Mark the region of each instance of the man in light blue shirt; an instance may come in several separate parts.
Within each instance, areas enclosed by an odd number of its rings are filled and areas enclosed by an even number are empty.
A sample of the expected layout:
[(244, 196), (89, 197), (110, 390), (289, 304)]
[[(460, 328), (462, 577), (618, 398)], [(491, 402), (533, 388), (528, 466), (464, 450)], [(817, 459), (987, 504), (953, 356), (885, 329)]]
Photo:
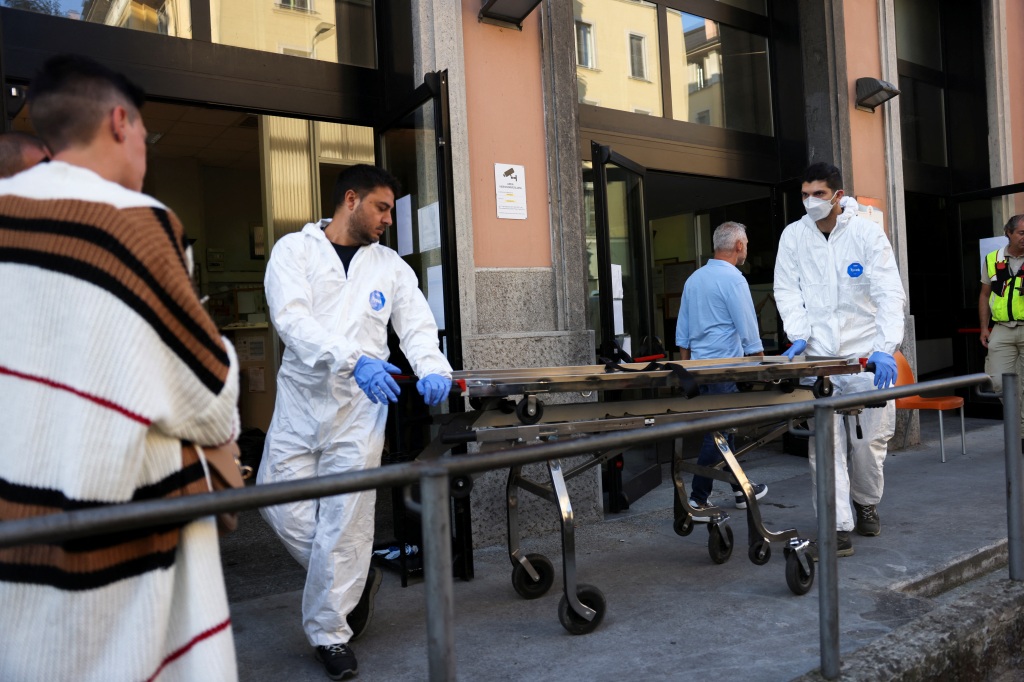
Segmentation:
[[(763, 356), (763, 345), (760, 339), (758, 322), (748, 284), (737, 267), (745, 262), (748, 242), (745, 225), (729, 221), (719, 226), (713, 234), (714, 257), (687, 280), (684, 286), (676, 330), (676, 343), (680, 347), (683, 360), (698, 359), (731, 358), (750, 355)], [(695, 475), (689, 505), (699, 511), (710, 507), (707, 501), (713, 486), (713, 479)], [(696, 463), (701, 466), (713, 466), (722, 459), (711, 434), (706, 434)], [(701, 385), (701, 394), (733, 393), (739, 391), (733, 382)], [(733, 485), (737, 509), (746, 509), (747, 501), (739, 486)], [(767, 493), (767, 485), (752, 484), (757, 500)], [(694, 522), (709, 522), (709, 515), (695, 514)], [(734, 435), (727, 436), (730, 448), (734, 448)]]

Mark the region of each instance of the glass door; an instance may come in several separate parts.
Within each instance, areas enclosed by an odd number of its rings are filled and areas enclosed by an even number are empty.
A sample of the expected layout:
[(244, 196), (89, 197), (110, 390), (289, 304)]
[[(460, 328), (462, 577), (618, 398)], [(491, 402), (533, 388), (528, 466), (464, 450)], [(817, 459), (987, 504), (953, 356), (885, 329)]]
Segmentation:
[[(955, 314), (955, 318), (949, 320), (949, 328), (952, 366), (951, 373), (957, 375), (986, 371), (986, 351), (979, 339), (978, 301), (980, 289), (983, 257), (989, 252), (1005, 244), (1004, 227), (1011, 217), (1024, 213), (1024, 183), (950, 196), (951, 209), (948, 213), (952, 238), (959, 242), (960, 263), (952, 279), (954, 284), (960, 283), (959, 291), (952, 292), (945, 302), (946, 310)], [(968, 415), (999, 419), (1002, 415), (1000, 404), (996, 399), (978, 397), (972, 389), (964, 392), (966, 400), (965, 409)], [(926, 360), (941, 366), (932, 356), (942, 357), (939, 353), (944, 347), (935, 348), (935, 341), (923, 341), (918, 333), (918, 357), (919, 367)], [(911, 280), (911, 301), (914, 306), (915, 296), (923, 287), (915, 291), (915, 280)], [(921, 315), (915, 312), (916, 325), (921, 326)], [(1017, 373), (1024, 373), (1024, 366), (1020, 366)]]
[(586, 237), (590, 259), (588, 308), (599, 357), (622, 361), (653, 355), (655, 347), (650, 279), (650, 249), (644, 204), (646, 169), (602, 145), (592, 142), (592, 165), (584, 171), (586, 181), (593, 186), (593, 223), (588, 222)]
[(408, 101), (376, 129), (377, 161), (401, 182), (402, 192), (396, 199), (394, 222), (384, 241), (389, 247), (394, 248), (418, 275), (421, 288), (429, 303), (439, 330), (439, 343), (454, 369), (461, 369), (462, 362), (453, 205), (451, 190), (452, 182), (447, 99), (447, 72), (430, 73)]

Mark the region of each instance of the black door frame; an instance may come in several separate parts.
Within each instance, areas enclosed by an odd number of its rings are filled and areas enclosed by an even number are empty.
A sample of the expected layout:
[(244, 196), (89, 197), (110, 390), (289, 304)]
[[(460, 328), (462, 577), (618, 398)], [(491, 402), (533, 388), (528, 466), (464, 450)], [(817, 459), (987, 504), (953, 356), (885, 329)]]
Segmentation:
[[(22, 103), (18, 96), (12, 96), (7, 84), (27, 85), (49, 57), (71, 52), (86, 55), (126, 75), (146, 89), (151, 99), (309, 119), (373, 126), (384, 108), (388, 71), (345, 65), (214, 43), (199, 36), (200, 22), (193, 22), (194, 39), (178, 38), (0, 7), (0, 84), (5, 85), (5, 114), (14, 115)], [(204, 6), (208, 25), (209, 0), (193, 0), (193, 11)], [(383, 43), (377, 51), (387, 51)]]
[(382, 123), (374, 127), (375, 156), (379, 164), (383, 156), (382, 145), (382, 133), (398, 124), (401, 120), (428, 102), (432, 101), (436, 139), (436, 171), (441, 233), (442, 284), (444, 296), (445, 332), (447, 357), (454, 370), (460, 370), (463, 366), (461, 319), (459, 301), (457, 236), (455, 230), (455, 223), (450, 118), (448, 99), (448, 71), (426, 73), (422, 84), (400, 104), (382, 118)]
[[(595, 222), (597, 245), (600, 324), (601, 341), (597, 350), (599, 357), (618, 360), (622, 357), (622, 351), (616, 347), (614, 340), (614, 306), (612, 296), (610, 238), (606, 165), (612, 163), (641, 177), (645, 193), (647, 169), (631, 160), (615, 152), (608, 146), (592, 140), (591, 148), (594, 176)], [(653, 314), (653, 298), (651, 294), (651, 256), (646, 219), (645, 194), (641, 194), (640, 203), (643, 213), (643, 224), (640, 233), (635, 235), (640, 241), (640, 248), (643, 254), (642, 265), (638, 270), (639, 297), (642, 304), (640, 325), (643, 333), (642, 338), (654, 339)]]

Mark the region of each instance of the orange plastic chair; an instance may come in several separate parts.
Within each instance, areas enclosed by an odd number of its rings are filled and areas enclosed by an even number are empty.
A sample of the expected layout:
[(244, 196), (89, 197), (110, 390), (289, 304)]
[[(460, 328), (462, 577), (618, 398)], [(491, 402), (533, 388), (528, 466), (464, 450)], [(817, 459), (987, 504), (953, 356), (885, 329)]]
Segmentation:
[[(943, 411), (959, 408), (960, 412), (962, 448), (962, 454), (966, 455), (965, 442), (964, 411), (964, 399), (958, 396), (950, 395), (951, 396), (929, 397), (913, 396), (897, 399), (894, 404), (897, 409), (920, 410), (934, 410), (938, 412), (940, 431), (940, 442), (941, 462), (945, 462), (943, 418)], [(899, 350), (893, 354), (896, 361), (898, 374), (896, 385), (901, 386), (916, 383), (912, 369), (904, 355)], [(903, 447), (905, 448), (909, 431), (907, 428), (904, 435)]]

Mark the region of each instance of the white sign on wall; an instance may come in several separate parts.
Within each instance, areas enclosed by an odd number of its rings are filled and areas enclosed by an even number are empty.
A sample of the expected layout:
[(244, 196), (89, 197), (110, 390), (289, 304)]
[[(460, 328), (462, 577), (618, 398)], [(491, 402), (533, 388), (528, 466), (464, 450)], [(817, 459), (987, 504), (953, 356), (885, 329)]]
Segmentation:
[(494, 163), (497, 212), (497, 218), (523, 220), (527, 219), (527, 209), (525, 183), (525, 167), (521, 165)]

